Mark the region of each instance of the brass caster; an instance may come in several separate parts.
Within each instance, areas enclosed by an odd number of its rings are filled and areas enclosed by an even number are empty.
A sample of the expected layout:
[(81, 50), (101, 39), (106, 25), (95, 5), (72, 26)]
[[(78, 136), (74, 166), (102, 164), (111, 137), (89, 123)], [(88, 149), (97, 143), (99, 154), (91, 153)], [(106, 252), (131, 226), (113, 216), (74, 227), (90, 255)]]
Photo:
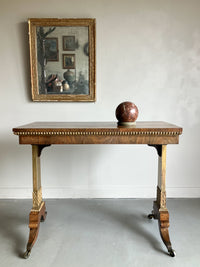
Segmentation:
[(148, 219), (150, 219), (154, 218), (155, 220), (155, 218), (154, 214), (149, 214), (148, 217)]
[(175, 250), (171, 249), (167, 251), (170, 253), (168, 254), (172, 257), (175, 257), (176, 255), (176, 254)]
[(23, 256), (25, 260), (26, 259), (29, 258), (30, 254), (31, 254), (31, 250), (29, 250), (27, 249)]

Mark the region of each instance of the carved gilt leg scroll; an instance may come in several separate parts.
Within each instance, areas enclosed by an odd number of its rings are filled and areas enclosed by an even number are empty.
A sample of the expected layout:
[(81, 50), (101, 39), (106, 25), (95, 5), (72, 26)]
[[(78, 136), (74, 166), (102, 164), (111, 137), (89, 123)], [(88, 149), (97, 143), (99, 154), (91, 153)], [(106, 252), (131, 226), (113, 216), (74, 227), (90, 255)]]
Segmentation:
[(149, 219), (154, 218), (154, 219), (158, 219), (158, 223), (161, 237), (164, 243), (168, 250), (170, 256), (174, 257), (175, 256), (175, 252), (172, 248), (172, 246), (170, 240), (168, 228), (169, 228), (169, 213), (166, 206), (166, 149), (167, 145), (152, 145), (156, 148), (158, 155), (158, 178), (157, 193), (157, 197), (156, 201), (154, 201), (152, 214), (149, 214), (148, 217)]
[(30, 227), (29, 239), (27, 245), (27, 249), (24, 255), (24, 258), (28, 258), (30, 256), (31, 250), (37, 239), (37, 238), (39, 231), (40, 222), (45, 220), (47, 212), (46, 211), (45, 203), (42, 199), (41, 177), (40, 162), (41, 151), (46, 146), (38, 145), (32, 145), (32, 159), (33, 179), (33, 196), (32, 194), (33, 202), (33, 206), (29, 215), (29, 229)]

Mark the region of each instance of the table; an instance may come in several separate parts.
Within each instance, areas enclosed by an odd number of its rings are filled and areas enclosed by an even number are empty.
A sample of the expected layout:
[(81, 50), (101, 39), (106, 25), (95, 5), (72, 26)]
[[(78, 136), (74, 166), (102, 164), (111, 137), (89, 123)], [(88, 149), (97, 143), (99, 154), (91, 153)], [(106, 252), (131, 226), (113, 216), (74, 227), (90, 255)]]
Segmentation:
[(153, 204), (153, 209), (152, 213), (148, 215), (148, 219), (157, 218), (161, 237), (171, 257), (175, 256), (175, 252), (172, 248), (169, 235), (169, 213), (166, 204), (166, 148), (168, 144), (178, 144), (179, 140), (179, 136), (182, 132), (182, 128), (175, 125), (164, 122), (138, 122), (132, 127), (123, 126), (118, 126), (117, 122), (35, 122), (33, 123), (18, 127), (13, 129), (13, 133), (19, 136), (19, 143), (21, 144), (32, 145), (32, 158), (33, 180), (33, 192), (32, 197), (33, 201), (33, 205), (29, 215), (29, 227), (30, 229), (29, 238), (26, 251), (24, 255), (25, 259), (29, 257), (32, 248), (37, 239), (39, 230), (40, 222), (45, 220), (46, 216), (46, 208), (42, 196), (41, 180), (40, 161), (41, 153), (44, 148), (51, 145), (66, 144), (68, 145), (73, 144), (146, 144), (155, 148), (158, 155), (158, 175), (157, 194), (156, 199)]

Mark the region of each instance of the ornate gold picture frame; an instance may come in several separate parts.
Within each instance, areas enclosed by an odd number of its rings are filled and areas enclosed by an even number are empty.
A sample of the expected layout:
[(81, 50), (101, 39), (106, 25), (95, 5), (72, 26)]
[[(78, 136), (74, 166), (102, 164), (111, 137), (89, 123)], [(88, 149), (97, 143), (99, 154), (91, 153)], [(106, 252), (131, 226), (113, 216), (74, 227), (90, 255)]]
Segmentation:
[[(84, 19), (74, 19), (38, 18), (32, 18), (28, 20), (29, 26), (29, 39), (30, 55), (31, 75), (32, 97), (33, 101), (70, 101), (74, 102), (85, 101), (90, 101), (94, 102), (96, 99), (96, 23), (95, 19), (88, 18)], [(58, 60), (51, 60), (55, 58)]]

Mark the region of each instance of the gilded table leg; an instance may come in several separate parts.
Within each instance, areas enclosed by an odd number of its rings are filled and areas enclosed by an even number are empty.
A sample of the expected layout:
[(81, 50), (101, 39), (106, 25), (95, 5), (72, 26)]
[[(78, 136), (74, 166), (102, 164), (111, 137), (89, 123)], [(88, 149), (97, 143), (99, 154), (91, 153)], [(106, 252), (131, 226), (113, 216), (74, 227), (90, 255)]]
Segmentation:
[(40, 222), (45, 220), (46, 216), (46, 210), (45, 203), (42, 199), (41, 177), (40, 164), (40, 158), (41, 152), (44, 147), (45, 146), (36, 145), (32, 145), (32, 158), (33, 178), (33, 206), (29, 215), (29, 229), (30, 227), (29, 239), (27, 245), (27, 249), (24, 255), (24, 258), (28, 258), (30, 256), (31, 250), (35, 242), (36, 242), (39, 231)]
[(161, 237), (164, 243), (167, 248), (170, 255), (170, 256), (174, 257), (175, 256), (175, 252), (172, 248), (171, 242), (170, 240), (168, 228), (169, 228), (169, 213), (166, 206), (166, 145), (158, 145), (154, 147), (157, 149), (158, 155), (158, 180), (157, 193), (157, 197), (156, 201), (154, 201), (152, 214), (149, 214), (148, 217), (149, 219), (154, 218), (154, 219), (158, 219), (158, 223)]

